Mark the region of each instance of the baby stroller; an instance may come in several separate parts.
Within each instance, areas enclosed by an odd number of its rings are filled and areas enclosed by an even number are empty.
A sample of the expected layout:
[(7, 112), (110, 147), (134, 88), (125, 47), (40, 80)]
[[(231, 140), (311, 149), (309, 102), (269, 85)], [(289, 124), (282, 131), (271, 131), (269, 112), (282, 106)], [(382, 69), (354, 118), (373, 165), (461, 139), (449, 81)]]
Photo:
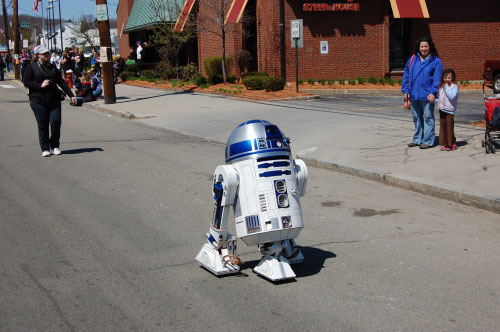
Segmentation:
[(500, 134), (497, 134), (493, 140), (490, 133), (493, 131), (500, 131), (500, 99), (492, 98), (493, 97), (486, 98), (484, 86), (484, 81), (483, 83), (483, 95), (485, 106), (485, 114), (484, 116), (486, 128), (484, 141), (482, 139), (482, 145), (485, 149), (485, 154), (495, 153), (495, 148), (494, 139), (500, 139)]

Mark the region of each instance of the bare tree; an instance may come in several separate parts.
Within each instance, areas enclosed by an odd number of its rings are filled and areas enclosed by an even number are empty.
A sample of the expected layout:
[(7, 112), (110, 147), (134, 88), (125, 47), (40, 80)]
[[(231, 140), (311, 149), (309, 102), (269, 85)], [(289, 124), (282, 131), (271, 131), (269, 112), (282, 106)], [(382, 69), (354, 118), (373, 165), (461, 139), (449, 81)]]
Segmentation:
[(226, 37), (230, 34), (237, 33), (239, 24), (227, 24), (225, 20), (226, 15), (233, 0), (204, 0), (203, 2), (199, 1), (199, 10), (197, 20), (197, 30), (200, 32), (206, 32), (211, 33), (221, 38), (222, 46), (222, 73), (224, 82), (227, 82), (226, 63), (225, 59), (226, 51)]
[(149, 5), (152, 10), (152, 14), (150, 20), (156, 23), (148, 30), (153, 31), (149, 41), (155, 46), (159, 46), (161, 60), (174, 59), (176, 64), (176, 73), (178, 79), (179, 77), (179, 54), (182, 48), (188, 41), (194, 37), (194, 33), (189, 25), (184, 31), (175, 31), (174, 26), (178, 16), (182, 8), (179, 6), (179, 2), (175, 0), (149, 0)]
[(97, 22), (93, 15), (87, 15), (81, 14), (79, 18), (72, 20), (69, 25), (69, 28), (76, 37), (80, 39), (84, 39), (91, 47), (94, 47), (94, 39), (95, 35), (91, 31), (96, 31), (98, 27)]

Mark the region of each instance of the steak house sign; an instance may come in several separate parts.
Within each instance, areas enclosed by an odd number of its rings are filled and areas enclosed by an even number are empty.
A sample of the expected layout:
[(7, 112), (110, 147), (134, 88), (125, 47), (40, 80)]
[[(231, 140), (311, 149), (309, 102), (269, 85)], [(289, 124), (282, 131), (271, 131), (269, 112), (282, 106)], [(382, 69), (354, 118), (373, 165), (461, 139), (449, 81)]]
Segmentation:
[(354, 0), (347, 0), (347, 3), (334, 3), (330, 4), (326, 3), (303, 3), (303, 11), (308, 12), (325, 11), (329, 11), (352, 12), (356, 12), (360, 11), (360, 3), (353, 3)]

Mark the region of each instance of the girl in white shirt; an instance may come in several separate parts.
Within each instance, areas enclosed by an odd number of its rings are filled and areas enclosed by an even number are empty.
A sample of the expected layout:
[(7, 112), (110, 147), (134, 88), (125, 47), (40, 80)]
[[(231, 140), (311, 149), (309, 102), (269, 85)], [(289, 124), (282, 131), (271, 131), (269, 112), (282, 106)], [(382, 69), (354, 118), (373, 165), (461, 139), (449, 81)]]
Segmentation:
[(456, 75), (454, 69), (445, 69), (443, 73), (439, 89), (438, 107), (440, 116), (440, 121), (439, 144), (442, 146), (440, 151), (452, 151), (457, 149), (456, 140), (454, 133), (454, 115), (457, 107), (459, 90), (458, 86), (455, 83)]

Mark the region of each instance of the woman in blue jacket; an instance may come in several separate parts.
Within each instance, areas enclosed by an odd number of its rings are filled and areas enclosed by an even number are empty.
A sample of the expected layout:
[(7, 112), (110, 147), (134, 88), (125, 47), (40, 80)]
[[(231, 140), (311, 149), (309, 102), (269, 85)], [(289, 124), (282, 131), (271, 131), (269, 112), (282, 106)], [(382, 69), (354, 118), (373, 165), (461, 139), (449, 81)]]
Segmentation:
[(438, 93), (439, 85), (443, 70), (443, 66), (441, 61), (438, 56), (434, 43), (430, 37), (422, 37), (417, 42), (417, 53), (410, 58), (406, 65), (403, 77), (402, 86), (405, 101), (410, 100), (412, 113), (415, 129), (413, 140), (408, 146), (413, 147), (420, 146), (421, 150), (434, 146), (435, 135), (434, 102)]

